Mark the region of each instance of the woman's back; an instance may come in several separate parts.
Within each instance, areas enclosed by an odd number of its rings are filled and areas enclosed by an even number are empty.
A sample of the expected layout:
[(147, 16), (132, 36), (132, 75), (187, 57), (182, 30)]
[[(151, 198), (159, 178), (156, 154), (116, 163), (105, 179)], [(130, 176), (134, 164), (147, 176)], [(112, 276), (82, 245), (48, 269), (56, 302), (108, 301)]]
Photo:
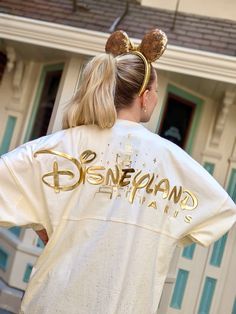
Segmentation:
[[(52, 236), (37, 264), (22, 306), (23, 313), (102, 313), (155, 313), (167, 271), (170, 258), (176, 240), (164, 233), (164, 212), (158, 213), (156, 208), (147, 207), (156, 196), (149, 196), (144, 188), (136, 187), (137, 182), (147, 185), (147, 177), (144, 181), (143, 176), (151, 176), (158, 171), (158, 154), (149, 150), (150, 144), (158, 146), (158, 137), (146, 130), (142, 125), (130, 121), (118, 120), (113, 128), (102, 130), (95, 126), (83, 126), (60, 132), (33, 142), (32, 151), (35, 167), (41, 174), (35, 174), (41, 181), (43, 195), (40, 199), (48, 203), (37, 206), (48, 208), (45, 217), (49, 217), (46, 224), (52, 227)], [(56, 187), (54, 163), (57, 163), (58, 182), (60, 186)], [(70, 171), (74, 174), (72, 178), (61, 171)], [(74, 159), (80, 163), (78, 168)], [(71, 190), (64, 191), (65, 187)], [(46, 183), (52, 184), (50, 188)], [(165, 254), (165, 260), (161, 257)]]
[[(37, 263), (22, 305), (22, 313), (82, 313), (87, 314), (122, 313), (155, 313), (157, 308), (173, 251), (177, 243), (186, 239), (191, 242), (190, 234), (204, 245), (223, 232), (226, 228), (222, 221), (219, 229), (204, 239), (205, 227), (199, 229), (202, 221), (208, 221), (207, 229), (210, 229), (212, 217), (217, 217), (220, 222), (221, 210), (225, 211), (223, 218), (227, 220), (227, 204), (232, 205), (227, 195), (205, 170), (175, 145), (150, 132), (138, 123), (125, 120), (117, 120), (113, 128), (104, 130), (94, 126), (82, 126), (62, 131), (27, 144), (2, 158), (21, 187), (28, 186), (33, 171), (35, 183), (35, 192), (30, 192), (38, 198), (27, 196), (30, 204), (40, 216), (38, 219), (49, 233), (50, 240)], [(216, 211), (208, 211), (209, 203), (206, 199), (210, 192), (212, 198), (210, 205)], [(218, 198), (221, 193), (225, 203), (222, 209), (219, 203)], [(200, 179), (204, 175), (204, 184)], [(219, 226), (214, 221), (214, 228)], [(23, 170), (18, 166), (23, 164)], [(229, 210), (228, 216), (233, 215)]]

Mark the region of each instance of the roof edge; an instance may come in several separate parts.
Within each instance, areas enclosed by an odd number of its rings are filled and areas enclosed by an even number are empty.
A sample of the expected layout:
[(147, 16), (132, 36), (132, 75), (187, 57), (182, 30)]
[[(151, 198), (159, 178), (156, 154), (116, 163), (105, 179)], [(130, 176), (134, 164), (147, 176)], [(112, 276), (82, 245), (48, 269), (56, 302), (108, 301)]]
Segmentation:
[[(53, 23), (27, 18), (0, 13), (0, 30), (1, 38), (9, 39), (21, 42), (38, 45), (80, 54), (91, 56), (104, 52), (105, 43), (110, 33), (106, 33)], [(236, 84), (236, 57), (229, 56), (172, 45), (168, 45), (168, 48), (164, 55), (154, 66), (161, 69), (195, 76), (202, 77), (229, 83)], [(141, 41), (138, 38), (132, 40), (137, 43)]]

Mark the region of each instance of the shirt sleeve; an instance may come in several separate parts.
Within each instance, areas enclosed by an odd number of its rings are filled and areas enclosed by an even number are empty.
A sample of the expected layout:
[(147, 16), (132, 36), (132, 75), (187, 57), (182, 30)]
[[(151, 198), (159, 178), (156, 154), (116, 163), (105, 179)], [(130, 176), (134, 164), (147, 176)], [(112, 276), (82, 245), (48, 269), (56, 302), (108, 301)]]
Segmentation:
[(0, 226), (4, 227), (21, 226), (30, 227), (35, 230), (39, 230), (44, 228), (45, 215), (44, 211), (44, 207), (42, 202), (43, 198), (41, 189), (38, 183), (38, 173), (32, 157), (32, 150), (30, 144), (25, 144), (11, 152), (4, 155), (0, 158)]
[[(232, 228), (236, 220), (236, 205), (221, 185), (197, 162), (185, 152), (175, 145), (167, 143), (171, 146), (171, 159), (169, 159), (168, 167), (170, 172), (174, 173), (174, 178), (182, 186), (184, 190), (190, 191), (195, 198), (195, 202), (193, 199), (188, 193), (184, 192), (182, 198), (189, 198), (189, 209), (187, 206), (183, 206), (176, 219), (176, 222), (172, 229), (174, 234), (178, 239), (178, 246), (185, 246), (195, 242), (206, 247), (208, 246), (217, 240)], [(192, 206), (193, 202), (197, 205)]]
[(190, 242), (195, 242), (205, 247), (207, 247), (222, 236), (232, 228), (235, 223), (236, 219), (236, 208), (235, 204), (228, 195), (226, 199), (223, 203), (217, 211), (217, 212), (203, 222), (196, 226), (191, 230), (187, 236)]

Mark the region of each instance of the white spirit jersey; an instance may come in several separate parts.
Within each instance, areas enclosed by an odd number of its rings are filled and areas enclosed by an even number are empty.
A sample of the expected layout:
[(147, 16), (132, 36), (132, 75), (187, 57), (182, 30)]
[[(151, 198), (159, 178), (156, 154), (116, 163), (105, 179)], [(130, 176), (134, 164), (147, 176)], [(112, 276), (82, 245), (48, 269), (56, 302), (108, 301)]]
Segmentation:
[(28, 226), (37, 230), (45, 228), (49, 236), (49, 241), (37, 262), (23, 301), (21, 313), (32, 314), (50, 314), (59, 313), (82, 314), (152, 314), (156, 312), (175, 244), (197, 242), (207, 247), (231, 228), (236, 218), (236, 209), (235, 204), (217, 182), (196, 162), (177, 146), (153, 133), (138, 123), (118, 119), (113, 128), (101, 130), (96, 126), (83, 126), (61, 131), (30, 142), (3, 156), (0, 160), (0, 225), (4, 227), (19, 226)]

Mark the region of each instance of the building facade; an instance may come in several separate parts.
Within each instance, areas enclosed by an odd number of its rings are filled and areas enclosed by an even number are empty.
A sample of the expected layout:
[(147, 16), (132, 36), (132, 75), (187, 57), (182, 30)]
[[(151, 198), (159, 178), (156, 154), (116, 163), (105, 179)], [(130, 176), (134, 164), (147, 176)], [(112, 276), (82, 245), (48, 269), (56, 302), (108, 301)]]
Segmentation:
[[(56, 1), (38, 1), (39, 7), (34, 10), (30, 1), (25, 1), (24, 7), (14, 0), (7, 0), (0, 3), (0, 36), (1, 68), (0, 79), (0, 155), (25, 142), (60, 129), (62, 116), (67, 103), (76, 91), (80, 83), (82, 69), (89, 58), (103, 51), (111, 27), (118, 27), (113, 22), (117, 12), (109, 11), (109, 6), (119, 5), (117, 1), (106, 4), (107, 16), (97, 16), (87, 27), (76, 23), (83, 23), (90, 18), (91, 11), (95, 12), (95, 5), (93, 1), (78, 1), (78, 12), (73, 6), (73, 1), (64, 0), (59, 3), (64, 10), (63, 22), (60, 9), (56, 9)], [(197, 32), (199, 41), (186, 31), (188, 18), (192, 28), (194, 23), (207, 23), (203, 17), (177, 14), (177, 22), (173, 20), (166, 28), (161, 25), (168, 17), (174, 19), (174, 13), (160, 10), (140, 2), (131, 0), (131, 5), (125, 17), (120, 20), (119, 28), (127, 30), (138, 44), (144, 31), (144, 27), (136, 31), (141, 14), (149, 12), (151, 17), (160, 17), (160, 22), (155, 24), (166, 31), (170, 38), (168, 49), (163, 57), (154, 65), (158, 75), (158, 104), (151, 119), (145, 126), (152, 131), (171, 140), (183, 148), (208, 170), (236, 201), (236, 21), (230, 16), (228, 21), (216, 20), (208, 25), (208, 36), (216, 36), (217, 27), (226, 32), (231, 40), (214, 46), (214, 40), (203, 38), (204, 31)], [(179, 313), (184, 314), (236, 314), (235, 261), (236, 228), (234, 228), (209, 248), (204, 248), (194, 244), (184, 249), (176, 248), (157, 314)], [(23, 292), (27, 285), (33, 265), (43, 248), (37, 236), (32, 230), (15, 228), (8, 229), (0, 229), (0, 313), (6, 311), (17, 313)], [(105, 7), (105, 2), (101, 1), (100, 8)], [(183, 40), (181, 36), (181, 31), (186, 33)], [(131, 22), (135, 23), (135, 16), (138, 16), (135, 27)], [(70, 10), (70, 15), (66, 16), (66, 9)], [(170, 31), (174, 24), (176, 31)], [(146, 29), (153, 26), (151, 21)], [(54, 13), (54, 21), (50, 20)], [(44, 13), (51, 10), (51, 14)], [(118, 15), (123, 13), (122, 9)]]

